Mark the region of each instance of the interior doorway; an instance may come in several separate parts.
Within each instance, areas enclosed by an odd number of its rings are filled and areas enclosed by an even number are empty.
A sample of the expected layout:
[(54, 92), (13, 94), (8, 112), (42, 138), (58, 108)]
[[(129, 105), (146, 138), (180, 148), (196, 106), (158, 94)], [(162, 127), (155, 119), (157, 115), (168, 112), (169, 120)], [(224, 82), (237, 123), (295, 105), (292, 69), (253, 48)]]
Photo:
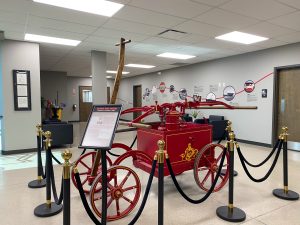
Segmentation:
[(107, 104), (111, 103), (110, 102), (110, 86), (107, 86)]
[[(142, 107), (142, 86), (140, 85), (134, 85), (133, 88), (133, 107)], [(134, 119), (141, 115), (141, 112), (135, 112), (134, 111), (133, 116)]]
[(289, 135), (288, 138), (288, 149), (300, 151), (300, 100), (300, 90), (299, 86), (300, 82), (300, 65), (295, 66), (291, 66), (285, 67), (275, 68), (275, 102), (274, 100), (276, 106), (275, 111), (275, 125), (274, 130), (276, 135), (274, 139), (281, 133), (281, 129), (283, 126), (287, 126)]
[(80, 122), (85, 122), (87, 121), (89, 116), (92, 109), (93, 100), (92, 99), (92, 86), (79, 86), (79, 116)]

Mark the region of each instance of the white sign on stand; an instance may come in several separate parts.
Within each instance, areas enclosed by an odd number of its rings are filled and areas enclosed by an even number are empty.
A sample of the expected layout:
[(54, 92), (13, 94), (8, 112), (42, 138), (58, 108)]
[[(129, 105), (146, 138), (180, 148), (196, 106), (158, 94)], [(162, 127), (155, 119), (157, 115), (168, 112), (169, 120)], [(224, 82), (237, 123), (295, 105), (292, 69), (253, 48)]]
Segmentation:
[(112, 144), (119, 119), (122, 105), (94, 105), (92, 109), (83, 138), (79, 147), (89, 149), (111, 149)]

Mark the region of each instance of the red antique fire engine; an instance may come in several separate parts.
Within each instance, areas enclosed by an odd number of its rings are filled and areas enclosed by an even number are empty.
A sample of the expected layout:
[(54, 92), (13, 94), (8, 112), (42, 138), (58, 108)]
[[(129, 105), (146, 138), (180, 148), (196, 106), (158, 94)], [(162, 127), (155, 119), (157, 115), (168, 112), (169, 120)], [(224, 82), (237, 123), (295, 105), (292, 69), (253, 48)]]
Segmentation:
[[(119, 219), (129, 214), (137, 204), (141, 193), (141, 185), (139, 177), (133, 169), (121, 164), (125, 159), (132, 158), (134, 166), (146, 172), (150, 172), (153, 158), (157, 149), (157, 140), (164, 140), (166, 144), (165, 148), (169, 155), (173, 169), (176, 175), (193, 169), (195, 181), (202, 190), (207, 191), (215, 179), (215, 175), (218, 169), (224, 147), (223, 145), (212, 143), (212, 126), (208, 124), (197, 124), (190, 122), (185, 122), (182, 118), (185, 113), (185, 110), (190, 108), (197, 109), (204, 107), (233, 109), (235, 108), (220, 101), (200, 102), (186, 102), (165, 103), (161, 105), (156, 104), (151, 106), (146, 106), (138, 108), (132, 108), (122, 111), (123, 115), (128, 113), (139, 112), (144, 113), (130, 122), (119, 122), (121, 124), (137, 128), (137, 150), (133, 150), (127, 145), (120, 143), (113, 143), (112, 152), (116, 149), (124, 149), (125, 153), (116, 158), (113, 163), (111, 158), (107, 157), (107, 161), (109, 166), (107, 173), (108, 179), (108, 204), (107, 221)], [(79, 170), (85, 192), (90, 195), (90, 202), (93, 209), (96, 214), (101, 217), (101, 176), (101, 163), (98, 167), (98, 173), (96, 177), (91, 175), (93, 164), (95, 160), (96, 152), (92, 151), (81, 156), (75, 165)], [(214, 191), (220, 190), (226, 183), (228, 179), (228, 154), (225, 159), (224, 166), (225, 175), (222, 175), (217, 184)], [(159, 122), (151, 123), (140, 123), (144, 118), (153, 114), (157, 114), (160, 119)], [(170, 175), (165, 165), (165, 176)], [(75, 186), (76, 184), (73, 175), (73, 179)], [(157, 170), (155, 174), (157, 177)]]

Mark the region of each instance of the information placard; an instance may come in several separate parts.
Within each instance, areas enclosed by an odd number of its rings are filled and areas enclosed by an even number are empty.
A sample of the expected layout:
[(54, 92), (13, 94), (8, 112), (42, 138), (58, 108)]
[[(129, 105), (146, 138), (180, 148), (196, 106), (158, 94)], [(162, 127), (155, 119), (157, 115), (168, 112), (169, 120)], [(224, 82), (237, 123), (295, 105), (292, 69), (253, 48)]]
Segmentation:
[(81, 142), (79, 147), (89, 149), (107, 149), (107, 150), (111, 149), (111, 145), (112, 145), (115, 133), (118, 123), (122, 106), (123, 105), (94, 105), (90, 114), (86, 128)]

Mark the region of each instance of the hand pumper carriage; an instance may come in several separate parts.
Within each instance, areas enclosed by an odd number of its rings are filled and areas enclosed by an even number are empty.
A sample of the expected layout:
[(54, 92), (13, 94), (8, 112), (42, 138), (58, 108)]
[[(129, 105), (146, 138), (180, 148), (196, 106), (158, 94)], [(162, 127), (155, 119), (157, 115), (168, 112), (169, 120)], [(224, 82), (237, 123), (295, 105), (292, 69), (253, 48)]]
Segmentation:
[[(137, 128), (137, 150), (122, 143), (113, 143), (111, 153), (114, 156), (114, 149), (121, 149), (126, 150), (124, 154), (118, 156), (113, 162), (111, 158), (107, 156), (107, 163), (109, 167), (107, 171), (107, 220), (110, 221), (119, 219), (129, 214), (135, 207), (139, 199), (141, 192), (141, 185), (140, 180), (137, 174), (133, 169), (123, 165), (125, 159), (132, 158), (134, 166), (146, 172), (150, 173), (153, 158), (157, 150), (157, 144), (158, 140), (164, 140), (166, 149), (168, 153), (175, 174), (177, 175), (189, 170), (193, 170), (196, 183), (203, 191), (208, 191), (212, 185), (219, 167), (224, 147), (223, 145), (212, 143), (212, 126), (209, 124), (197, 124), (189, 122), (185, 122), (182, 118), (187, 108), (201, 109), (201, 107), (211, 107), (215, 106), (230, 109), (234, 107), (218, 101), (206, 102), (186, 102), (165, 103), (161, 105), (156, 104), (151, 106), (146, 106), (138, 108), (132, 108), (122, 111), (122, 115), (135, 112), (142, 112), (143, 114), (130, 122), (120, 122), (120, 124)], [(100, 158), (96, 151), (92, 151), (82, 155), (75, 165), (79, 170), (84, 190), (90, 197), (90, 203), (95, 213), (101, 218), (101, 200), (102, 179)], [(228, 155), (226, 155), (223, 167), (225, 172), (220, 177), (214, 191), (220, 190), (226, 183), (228, 179)], [(160, 122), (148, 123), (141, 123), (141, 121), (152, 114), (157, 114), (160, 119)], [(163, 171), (166, 177), (170, 174), (166, 166)], [(73, 180), (76, 187), (76, 183), (73, 175)], [(155, 175), (158, 176), (156, 168)]]

